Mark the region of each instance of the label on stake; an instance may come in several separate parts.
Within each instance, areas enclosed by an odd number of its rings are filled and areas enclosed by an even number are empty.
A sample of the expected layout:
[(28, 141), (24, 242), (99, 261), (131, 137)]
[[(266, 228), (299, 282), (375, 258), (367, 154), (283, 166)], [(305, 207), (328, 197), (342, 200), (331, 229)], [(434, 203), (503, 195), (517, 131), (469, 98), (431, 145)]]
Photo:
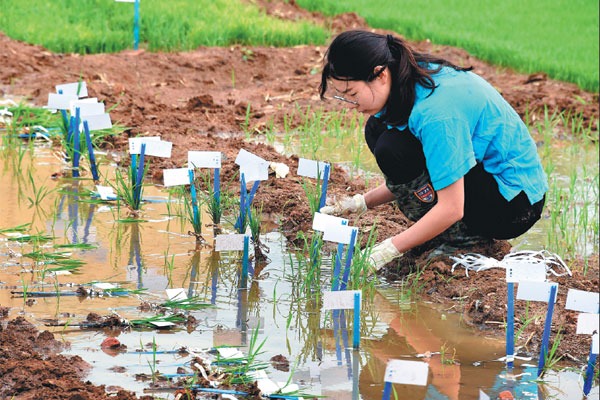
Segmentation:
[(542, 282), (546, 281), (546, 268), (545, 264), (539, 263), (535, 264), (524, 262), (511, 262), (506, 265), (506, 282), (511, 282), (515, 283), (525, 281), (529, 281)]
[(573, 310), (582, 312), (587, 313), (598, 313), (600, 305), (600, 293), (596, 292), (590, 292), (574, 289), (569, 289), (565, 306), (565, 309)]
[(78, 82), (56, 85), (55, 88), (57, 93), (62, 92), (63, 95), (73, 95), (79, 98), (86, 97), (88, 96), (87, 86), (85, 81)]
[(324, 231), (323, 238), (324, 241), (329, 241), (337, 243), (346, 244), (346, 245), (350, 243), (352, 235), (352, 232), (357, 228), (350, 226), (346, 225), (337, 226), (332, 229), (327, 229)]
[(189, 168), (175, 168), (173, 169), (163, 169), (164, 186), (166, 187), (184, 185), (190, 185)]
[(591, 335), (595, 332), (598, 332), (600, 323), (600, 314), (594, 313), (595, 314), (587, 313), (582, 313), (578, 315), (576, 334), (587, 334)]
[(256, 163), (258, 164), (245, 164), (240, 166), (240, 180), (243, 173), (246, 184), (247, 183), (257, 181), (263, 181), (268, 180), (268, 164)]
[(188, 168), (192, 169), (195, 168), (220, 168), (221, 166), (222, 153), (217, 151), (188, 151)]
[(331, 215), (315, 212), (313, 220), (312, 229), (314, 230), (323, 232), (334, 229), (337, 229), (341, 226), (347, 225), (348, 221), (347, 219)]
[(105, 113), (105, 108), (104, 103), (99, 103), (96, 98), (89, 98), (70, 102), (70, 111), (71, 115), (75, 115), (76, 111), (76, 107), (80, 109), (80, 116), (82, 117), (92, 115), (99, 115)]
[[(517, 297), (518, 300), (522, 300), (548, 302), (549, 300), (551, 287), (555, 285), (557, 286), (557, 293), (558, 291), (558, 284), (551, 282), (535, 282), (523, 281), (518, 284)], [(557, 298), (559, 296), (555, 296), (555, 303)]]
[(309, 159), (299, 158), (297, 175), (306, 177), (311, 178), (317, 178), (324, 179), (325, 169), (328, 163), (321, 161), (307, 160)]
[(240, 167), (249, 164), (267, 164), (268, 167), (268, 162), (262, 158), (254, 154), (241, 148), (235, 160), (235, 164), (239, 165)]
[(153, 141), (160, 141), (160, 136), (151, 136), (149, 137), (141, 137), (129, 138), (128, 142), (129, 144), (129, 153), (132, 154), (140, 154), (141, 150), (141, 144)]
[(47, 108), (51, 109), (64, 110), (68, 110), (72, 101), (76, 101), (78, 99), (76, 95), (63, 94), (49, 93), (48, 98)]
[(359, 290), (343, 290), (339, 291), (323, 291), (323, 309), (327, 310), (344, 309), (354, 309), (354, 295), (358, 293), (362, 300), (362, 292)]
[[(103, 113), (105, 114), (91, 115), (86, 116), (83, 120), (87, 121), (88, 125), (88, 129), (91, 131), (105, 129), (112, 129), (112, 124), (109, 113)], [(83, 124), (80, 125), (80, 130), (83, 129)]]
[(427, 385), (428, 373), (428, 364), (424, 362), (401, 360), (390, 360), (386, 368), (384, 381), (386, 382), (402, 384), (423, 386)]

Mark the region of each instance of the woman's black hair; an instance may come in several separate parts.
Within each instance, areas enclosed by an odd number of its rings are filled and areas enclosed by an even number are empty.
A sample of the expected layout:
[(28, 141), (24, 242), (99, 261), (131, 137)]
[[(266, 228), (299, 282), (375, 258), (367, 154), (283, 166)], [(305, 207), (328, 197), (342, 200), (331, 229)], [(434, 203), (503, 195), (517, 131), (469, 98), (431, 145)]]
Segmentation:
[[(390, 124), (406, 124), (411, 113), (415, 99), (415, 84), (419, 84), (433, 92), (436, 86), (431, 75), (437, 73), (443, 67), (447, 66), (459, 71), (470, 71), (472, 67), (462, 68), (446, 60), (429, 54), (416, 52), (403, 40), (388, 34), (384, 35), (366, 31), (352, 30), (341, 33), (333, 40), (325, 54), (321, 80), (319, 88), (321, 98), (324, 99), (327, 88), (327, 81), (331, 78), (346, 81), (372, 81), (381, 71), (375, 71), (376, 66), (385, 66), (389, 68), (392, 81), (391, 91), (382, 118)], [(435, 67), (429, 66), (436, 63)]]

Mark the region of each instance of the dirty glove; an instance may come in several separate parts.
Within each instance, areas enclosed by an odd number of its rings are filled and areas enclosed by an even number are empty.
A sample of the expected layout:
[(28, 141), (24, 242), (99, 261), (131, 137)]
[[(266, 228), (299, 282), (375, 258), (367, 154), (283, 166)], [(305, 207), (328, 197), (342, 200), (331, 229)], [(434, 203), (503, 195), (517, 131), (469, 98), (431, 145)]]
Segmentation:
[(367, 206), (363, 194), (357, 194), (352, 197), (345, 197), (335, 202), (331, 205), (323, 206), (319, 211), (324, 214), (335, 215), (337, 216), (352, 213), (356, 213), (363, 212), (367, 210)]
[(369, 259), (370, 264), (373, 269), (373, 272), (378, 271), (385, 265), (395, 259), (403, 255), (403, 253), (399, 252), (395, 246), (392, 242), (392, 238), (389, 238), (373, 247), (370, 254)]

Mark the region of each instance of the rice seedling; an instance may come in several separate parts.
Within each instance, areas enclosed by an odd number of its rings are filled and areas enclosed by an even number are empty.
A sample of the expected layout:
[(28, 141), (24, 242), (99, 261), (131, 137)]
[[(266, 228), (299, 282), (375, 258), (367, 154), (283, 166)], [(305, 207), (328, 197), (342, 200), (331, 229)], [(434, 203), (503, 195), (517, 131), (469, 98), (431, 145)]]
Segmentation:
[[(118, 168), (115, 172), (115, 179), (114, 183), (110, 182), (109, 183), (117, 195), (117, 203), (122, 202), (129, 208), (131, 218), (137, 218), (140, 214), (141, 203), (143, 191), (143, 181), (147, 173), (150, 164), (145, 162), (143, 153), (138, 156), (132, 156), (132, 162), (126, 175)], [(146, 147), (142, 144), (142, 148)]]
[(201, 296), (195, 296), (188, 298), (184, 299), (172, 300), (168, 300), (160, 304), (161, 307), (163, 307), (175, 310), (183, 310), (188, 311), (205, 309), (213, 306), (212, 304), (203, 302)]
[(50, 189), (45, 186), (37, 186), (31, 170), (28, 170), (28, 176), (32, 191), (32, 195), (27, 197), (27, 199), (29, 202), (29, 208), (34, 207), (39, 207), (45, 198), (55, 190)]
[(562, 358), (562, 356), (559, 356), (557, 351), (563, 336), (561, 327), (559, 327), (558, 332), (550, 348), (547, 353), (543, 355), (545, 358), (545, 362), (543, 370), (539, 378), (543, 378), (544, 375), (547, 371), (555, 369)]
[(128, 321), (131, 326), (135, 328), (152, 328), (156, 327), (155, 323), (171, 323), (176, 324), (183, 323), (187, 320), (183, 316), (179, 315), (158, 315), (155, 316), (144, 318), (130, 320)]
[(441, 363), (444, 365), (452, 365), (456, 364), (457, 360), (456, 359), (456, 348), (452, 348), (452, 354), (450, 354), (450, 349), (446, 346), (446, 342), (441, 346), (440, 351)]
[(202, 179), (206, 188), (206, 194), (205, 203), (207, 204), (208, 210), (212, 220), (213, 226), (215, 229), (221, 223), (221, 219), (223, 214), (223, 204), (228, 202), (228, 197), (231, 197), (230, 193), (221, 190), (217, 195), (214, 185), (211, 185), (210, 173), (206, 173), (202, 175)]

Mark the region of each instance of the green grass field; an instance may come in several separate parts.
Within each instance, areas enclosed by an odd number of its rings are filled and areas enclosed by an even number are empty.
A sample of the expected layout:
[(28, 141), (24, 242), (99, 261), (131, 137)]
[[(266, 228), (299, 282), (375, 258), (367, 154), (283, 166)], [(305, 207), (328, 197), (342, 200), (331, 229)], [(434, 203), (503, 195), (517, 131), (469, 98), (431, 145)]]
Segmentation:
[[(189, 50), (202, 46), (225, 46), (233, 44), (287, 46), (303, 44), (324, 44), (329, 35), (325, 29), (305, 22), (291, 23), (266, 16), (258, 8), (240, 0), (141, 0), (140, 5), (140, 47), (155, 51)], [(133, 46), (133, 26), (134, 6), (130, 3), (118, 3), (113, 0), (0, 0), (0, 30), (18, 40), (41, 45), (55, 52), (97, 53), (119, 51)]]
[(429, 39), (434, 43), (450, 45), (464, 48), (476, 57), (501, 66), (511, 67), (524, 73), (547, 72), (552, 78), (576, 83), (586, 90), (599, 92), (599, 4), (597, 0), (501, 0), (431, 0), (425, 1), (403, 0), (296, 0), (300, 6), (330, 15), (353, 11), (364, 17), (370, 26), (395, 31), (410, 39), (420, 40)]
[[(497, 1), (493, 0), (430, 0), (426, 2), (406, 0), (296, 0), (300, 6), (332, 15), (343, 12), (353, 11), (364, 17), (371, 26), (395, 31), (411, 39), (429, 39), (435, 43), (462, 47), (478, 58), (527, 73), (544, 71), (555, 79), (573, 82), (586, 90), (599, 92), (599, 6), (596, 0)], [(324, 29), (304, 22), (281, 21), (267, 16), (255, 6), (241, 0), (142, 0), (141, 5), (140, 47), (155, 51), (191, 50), (199, 46), (226, 46), (232, 44), (290, 46), (301, 44), (325, 44), (331, 35)], [(0, 0), (0, 30), (13, 38), (44, 46), (52, 51), (86, 53), (113, 52), (132, 47), (133, 5), (112, 0)]]

